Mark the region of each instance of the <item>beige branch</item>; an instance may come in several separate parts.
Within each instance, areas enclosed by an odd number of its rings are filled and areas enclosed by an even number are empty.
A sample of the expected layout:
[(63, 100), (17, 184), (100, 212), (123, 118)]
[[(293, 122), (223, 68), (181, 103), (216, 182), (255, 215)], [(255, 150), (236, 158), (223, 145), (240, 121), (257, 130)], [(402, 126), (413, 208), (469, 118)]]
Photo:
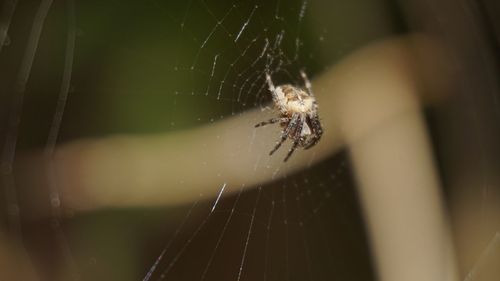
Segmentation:
[[(105, 207), (145, 206), (178, 204), (196, 200), (202, 194), (207, 197), (215, 197), (223, 184), (227, 184), (226, 192), (237, 191), (243, 185), (248, 188), (260, 185), (309, 166), (330, 156), (346, 144), (350, 150), (378, 271), (381, 281), (421, 280), (432, 281), (457, 280), (455, 262), (431, 150), (421, 112), (421, 102), (430, 103), (442, 97), (445, 92), (446, 78), (439, 48), (424, 37), (415, 36), (371, 45), (350, 55), (336, 66), (313, 79), (313, 86), (318, 102), (325, 133), (318, 145), (310, 150), (297, 152), (286, 164), (282, 162), (287, 148), (272, 156), (267, 155), (279, 136), (279, 128), (272, 126), (255, 129), (253, 125), (272, 116), (274, 112), (257, 109), (201, 127), (172, 134), (145, 136), (121, 136), (77, 141), (60, 146), (56, 151), (55, 164), (63, 205), (71, 209), (86, 210)], [(39, 183), (43, 168), (31, 168), (27, 178)]]

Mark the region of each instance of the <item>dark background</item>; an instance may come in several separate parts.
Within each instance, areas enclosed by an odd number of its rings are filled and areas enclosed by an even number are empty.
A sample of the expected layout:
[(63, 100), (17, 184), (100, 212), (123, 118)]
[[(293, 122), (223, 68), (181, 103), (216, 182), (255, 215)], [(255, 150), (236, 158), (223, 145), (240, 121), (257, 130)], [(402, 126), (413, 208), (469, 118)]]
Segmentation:
[[(301, 1), (282, 1), (279, 12), (283, 20), (276, 20), (275, 3), (262, 1), (243, 38), (235, 45), (226, 33), (236, 34), (249, 15), (255, 1), (244, 1), (224, 22), (225, 31), (219, 28), (201, 51), (200, 47), (216, 22), (199, 1), (194, 0), (181, 29), (188, 1), (76, 1), (76, 43), (70, 93), (57, 142), (62, 143), (81, 138), (121, 134), (154, 134), (190, 128), (268, 103), (268, 97), (245, 90), (245, 102), (235, 102), (236, 94), (232, 86), (223, 87), (221, 100), (216, 99), (218, 83), (214, 83), (208, 97), (203, 94), (210, 80), (220, 82), (230, 62), (237, 58), (255, 36), (270, 38), (285, 28), (290, 35), (281, 47), (286, 54), (293, 54), (295, 39), (299, 35), (302, 44), (299, 59), (286, 67), (290, 74), (305, 66), (312, 78), (354, 50), (377, 40), (414, 32), (425, 32), (437, 38), (453, 51), (453, 95), (446, 101), (425, 110), (434, 145), (463, 271), (475, 262), (463, 252), (479, 253), (500, 226), (472, 214), (471, 222), (463, 223), (463, 205), (469, 203), (487, 213), (499, 206), (500, 136), (500, 98), (498, 86), (500, 59), (500, 4), (496, 1), (395, 1), (383, 0), (329, 1), (311, 0), (300, 31), (296, 34)], [(253, 231), (249, 243), (242, 280), (358, 280), (376, 280), (347, 153), (342, 152), (320, 164), (276, 183), (263, 187), (257, 204), (258, 189), (244, 192), (235, 205), (236, 196), (223, 198), (214, 214), (205, 222), (213, 203), (209, 200), (198, 203), (176, 236), (176, 232), (192, 205), (150, 209), (104, 210), (63, 219), (62, 225), (83, 280), (141, 280), (166, 244), (174, 239), (154, 277), (166, 269), (178, 253), (183, 253), (170, 269), (165, 280), (199, 280), (234, 205), (234, 213), (205, 280), (233, 280), (237, 275), (253, 210), (257, 206)], [(18, 138), (18, 153), (43, 148), (49, 132), (62, 78), (68, 25), (66, 1), (55, 0), (47, 18), (26, 89)], [(0, 53), (0, 143), (4, 145), (9, 127), (7, 122), (17, 92), (16, 79), (39, 1), (19, 1), (12, 19), (7, 42)], [(50, 230), (50, 220), (28, 220), (21, 217), (24, 240), (36, 265), (51, 279), (64, 263), (64, 257), (57, 249), (57, 239)], [(260, 47), (251, 48), (235, 67), (235, 72), (245, 69), (261, 51)], [(220, 19), (234, 1), (210, 1), (206, 4)], [(209, 77), (214, 54), (224, 53), (220, 71)], [(464, 230), (473, 228), (481, 230), (478, 238), (469, 243)], [(227, 85), (243, 86), (242, 81), (230, 73)], [(5, 233), (9, 232), (7, 211), (2, 214)], [(184, 245), (203, 223), (201, 230), (184, 250)], [(200, 51), (194, 74), (188, 69)], [(291, 78), (285, 72), (275, 78), (284, 81)], [(11, 202), (8, 196), (2, 195), (6, 207)], [(20, 210), (29, 210), (20, 199)]]

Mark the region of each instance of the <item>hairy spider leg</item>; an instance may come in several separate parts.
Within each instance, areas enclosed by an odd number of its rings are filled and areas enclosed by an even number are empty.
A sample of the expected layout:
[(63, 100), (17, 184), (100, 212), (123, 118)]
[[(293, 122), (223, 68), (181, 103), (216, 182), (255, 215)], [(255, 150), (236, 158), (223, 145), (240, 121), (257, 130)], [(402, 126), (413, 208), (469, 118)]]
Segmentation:
[(304, 84), (307, 90), (309, 95), (312, 97), (314, 97), (314, 95), (312, 91), (312, 87), (311, 83), (306, 74), (302, 69), (300, 72), (300, 74), (301, 76), (304, 81)]
[(320, 139), (323, 133), (323, 130), (318, 118), (319, 117), (309, 117), (310, 119), (314, 134), (314, 135), (309, 141), (304, 144), (304, 149), (308, 149), (314, 146)]
[(269, 74), (267, 72), (266, 74), (266, 79), (268, 86), (268, 88), (273, 94), (274, 97), (274, 93), (276, 89), (273, 83)]
[[(280, 100), (277, 95), (278, 95), (276, 92), (276, 88), (273, 83), (270, 75), (268, 74), (270, 73), (266, 73), (266, 79), (268, 86), (268, 88), (272, 95), (273, 101), (275, 105), (278, 105)], [(280, 106), (280, 110), (283, 111), (283, 110)]]
[(261, 122), (255, 125), (255, 127), (266, 126), (264, 125), (273, 124), (279, 122), (288, 122), (290, 119), (287, 117), (283, 117), (285, 118), (273, 118), (266, 121)]
[(275, 147), (270, 151), (269, 155), (272, 155), (275, 151), (279, 149), (279, 148), (282, 144), (288, 137), (292, 129), (296, 127), (297, 122), (299, 118), (299, 114), (294, 114), (292, 117), (290, 122), (288, 126), (286, 127), (281, 136), (281, 138), (277, 143)]
[(299, 119), (298, 124), (294, 132), (294, 136), (293, 137), (294, 141), (291, 148), (290, 148), (288, 153), (284, 160), (285, 163), (291, 156), (298, 146), (301, 139), (301, 134), (303, 127), (304, 121), (306, 121), (302, 119), (302, 116), (300, 116)]

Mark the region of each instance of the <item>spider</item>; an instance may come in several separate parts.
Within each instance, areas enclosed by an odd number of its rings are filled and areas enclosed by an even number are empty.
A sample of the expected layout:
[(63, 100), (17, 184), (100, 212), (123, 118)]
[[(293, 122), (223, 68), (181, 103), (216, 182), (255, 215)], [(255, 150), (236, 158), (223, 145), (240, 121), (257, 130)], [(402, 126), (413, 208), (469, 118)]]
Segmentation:
[(289, 159), (298, 146), (308, 149), (315, 145), (320, 139), (323, 133), (318, 114), (318, 107), (314, 96), (312, 90), (311, 84), (304, 71), (301, 71), (300, 73), (304, 82), (305, 89), (288, 84), (282, 85), (275, 87), (268, 72), (266, 75), (266, 80), (273, 99), (274, 104), (280, 113), (279, 117), (270, 119), (266, 121), (256, 124), (255, 127), (259, 127), (279, 122), (283, 128), (280, 139), (269, 153), (271, 155), (278, 150), (285, 140), (289, 138), (294, 141), (292, 145), (283, 161), (285, 162)]

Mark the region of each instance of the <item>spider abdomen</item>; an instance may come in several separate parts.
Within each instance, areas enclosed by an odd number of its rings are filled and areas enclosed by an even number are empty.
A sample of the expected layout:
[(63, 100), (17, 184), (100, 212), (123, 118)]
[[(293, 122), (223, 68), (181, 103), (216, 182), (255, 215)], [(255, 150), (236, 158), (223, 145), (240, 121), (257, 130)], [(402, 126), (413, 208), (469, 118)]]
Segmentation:
[(309, 98), (304, 98), (306, 99), (296, 100), (289, 100), (286, 105), (286, 107), (290, 113), (305, 113), (309, 112), (313, 109), (314, 103), (313, 99)]

